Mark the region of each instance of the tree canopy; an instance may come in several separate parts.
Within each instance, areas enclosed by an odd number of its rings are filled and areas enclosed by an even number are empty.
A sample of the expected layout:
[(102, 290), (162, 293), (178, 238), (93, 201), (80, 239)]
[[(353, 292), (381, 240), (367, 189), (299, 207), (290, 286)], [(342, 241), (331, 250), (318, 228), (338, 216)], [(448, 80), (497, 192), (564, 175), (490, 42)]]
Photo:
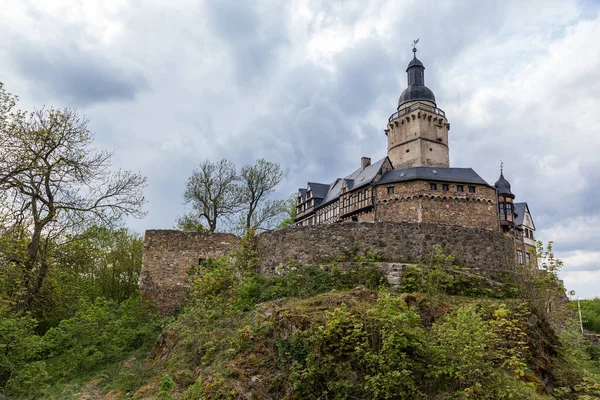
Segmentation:
[(143, 217), (142, 205), (145, 201), (142, 193), (146, 180), (142, 175), (126, 171), (113, 171), (111, 161), (113, 153), (93, 148), (94, 134), (88, 130), (88, 120), (80, 116), (74, 109), (39, 109), (32, 112), (15, 111), (16, 97), (9, 94), (0, 85), (0, 219), (4, 231), (11, 233), (11, 237), (25, 242), (21, 252), (14, 252), (19, 247), (14, 244), (0, 248), (1, 253), (10, 253), (9, 260), (17, 264), (21, 271), (18, 288), (13, 294), (16, 309), (29, 309), (40, 292), (53, 261), (53, 251), (93, 225), (114, 226), (125, 216)]
[(287, 212), (286, 201), (271, 198), (275, 188), (282, 180), (282, 171), (278, 164), (262, 159), (257, 160), (256, 164), (243, 166), (238, 175), (235, 164), (225, 159), (215, 162), (206, 159), (192, 173), (188, 180), (183, 196), (185, 203), (191, 205), (192, 210), (177, 220), (177, 225), (180, 229), (192, 231), (202, 231), (206, 225), (206, 230), (215, 231), (220, 225), (226, 225), (236, 233), (243, 233), (252, 228), (256, 230), (263, 230), (275, 228), (279, 225)]

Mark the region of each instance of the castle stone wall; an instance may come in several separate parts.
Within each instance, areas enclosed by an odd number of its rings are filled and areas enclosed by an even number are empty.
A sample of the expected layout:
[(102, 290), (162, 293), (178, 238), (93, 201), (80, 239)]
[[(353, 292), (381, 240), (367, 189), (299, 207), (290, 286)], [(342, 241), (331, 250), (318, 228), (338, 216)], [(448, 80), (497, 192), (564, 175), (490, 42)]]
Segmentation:
[[(438, 190), (430, 190), (430, 181), (419, 181), (406, 182), (377, 186), (376, 221), (418, 222), (445, 225), (453, 225), (468, 228), (485, 229), (491, 231), (498, 231), (498, 223), (496, 193), (494, 189), (484, 185), (463, 184), (465, 192), (456, 192), (456, 183), (448, 183), (449, 191), (442, 191), (442, 182), (437, 183)], [(475, 186), (475, 193), (468, 193), (468, 186)], [(387, 187), (394, 187), (394, 194), (388, 194)]]
[(351, 257), (354, 251), (360, 254), (372, 252), (382, 256), (385, 261), (409, 262), (419, 260), (433, 253), (435, 244), (441, 245), (444, 252), (455, 257), (458, 262), (466, 266), (489, 272), (491, 276), (497, 271), (506, 272), (514, 263), (512, 242), (499, 232), (493, 232), (483, 229), (473, 229), (454, 226), (397, 222), (366, 223), (345, 223), (296, 227), (262, 233), (259, 237), (257, 246), (261, 267), (264, 273), (273, 273), (286, 266), (290, 260), (306, 263), (322, 264), (337, 258)]
[[(491, 276), (497, 273), (505, 273), (514, 263), (514, 250), (511, 241), (502, 234), (484, 229), (473, 229), (455, 226), (398, 222), (347, 222), (343, 223), (295, 227), (265, 232), (259, 235), (257, 241), (257, 250), (262, 273), (271, 274), (283, 272), (291, 259), (300, 263), (326, 264), (334, 260), (350, 261), (354, 254), (362, 255), (374, 252), (383, 257), (384, 272), (394, 280), (398, 278), (394, 274), (397, 270), (388, 268), (397, 264), (416, 262), (432, 254), (436, 244), (441, 245), (445, 253), (454, 256), (457, 262)], [(234, 235), (221, 233), (199, 233), (168, 230), (146, 230), (140, 288), (144, 294), (144, 299), (156, 301), (158, 310), (169, 313), (184, 305), (186, 294), (188, 271), (202, 259), (230, 254), (240, 239)]]
[(199, 265), (199, 260), (211, 257), (217, 257), (229, 254), (240, 239), (233, 234), (202, 232), (186, 232), (175, 230), (148, 230), (145, 234), (142, 267), (139, 286), (143, 293), (145, 300), (156, 301), (157, 308), (164, 312), (171, 312), (182, 305), (185, 299), (186, 282), (190, 268)]

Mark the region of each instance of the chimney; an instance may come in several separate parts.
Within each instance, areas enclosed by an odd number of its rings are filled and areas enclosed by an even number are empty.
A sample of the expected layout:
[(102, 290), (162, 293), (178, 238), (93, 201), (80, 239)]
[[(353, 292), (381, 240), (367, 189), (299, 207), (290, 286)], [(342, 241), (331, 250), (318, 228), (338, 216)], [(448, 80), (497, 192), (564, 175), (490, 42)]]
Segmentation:
[(361, 168), (363, 169), (368, 166), (371, 165), (371, 158), (367, 157), (361, 157)]

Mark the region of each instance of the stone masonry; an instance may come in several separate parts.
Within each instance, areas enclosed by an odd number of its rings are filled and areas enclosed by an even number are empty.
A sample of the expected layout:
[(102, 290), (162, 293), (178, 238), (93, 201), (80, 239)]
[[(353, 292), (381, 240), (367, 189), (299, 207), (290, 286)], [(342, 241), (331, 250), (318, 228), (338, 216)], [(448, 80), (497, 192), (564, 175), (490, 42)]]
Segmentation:
[(424, 258), (433, 253), (435, 244), (439, 244), (446, 254), (452, 255), (460, 264), (483, 271), (492, 276), (496, 271), (505, 272), (514, 265), (512, 241), (499, 232), (491, 232), (487, 230), (428, 224), (395, 222), (349, 223), (295, 227), (262, 233), (257, 241), (257, 249), (263, 273), (273, 273), (285, 267), (290, 260), (302, 263), (322, 264), (340, 258), (350, 258), (353, 253), (360, 254), (375, 253), (381, 256), (384, 261), (399, 262), (414, 262)]
[[(512, 241), (499, 232), (453, 226), (399, 222), (348, 223), (294, 227), (261, 233), (258, 237), (257, 250), (262, 274), (283, 273), (290, 261), (323, 265), (335, 260), (351, 261), (353, 255), (377, 254), (383, 258), (382, 263), (378, 263), (392, 284), (397, 285), (400, 278), (398, 274), (403, 264), (417, 262), (433, 253), (435, 244), (441, 245), (445, 253), (454, 256), (457, 262), (490, 276), (508, 271), (514, 263)], [(200, 233), (171, 230), (148, 230), (145, 236), (142, 271), (140, 278), (140, 288), (143, 292), (145, 300), (156, 301), (158, 310), (170, 313), (183, 305), (186, 298), (187, 279), (190, 268), (198, 265), (202, 259), (230, 254), (240, 239), (234, 235), (222, 233)], [(352, 263), (340, 262), (339, 266), (351, 268)]]
[(139, 286), (143, 293), (144, 300), (155, 301), (159, 310), (167, 312), (172, 312), (184, 303), (186, 296), (185, 291), (188, 286), (186, 282), (190, 268), (199, 265), (201, 259), (226, 255), (230, 253), (239, 240), (235, 235), (224, 233), (186, 232), (175, 230), (148, 230), (145, 234), (142, 267)]

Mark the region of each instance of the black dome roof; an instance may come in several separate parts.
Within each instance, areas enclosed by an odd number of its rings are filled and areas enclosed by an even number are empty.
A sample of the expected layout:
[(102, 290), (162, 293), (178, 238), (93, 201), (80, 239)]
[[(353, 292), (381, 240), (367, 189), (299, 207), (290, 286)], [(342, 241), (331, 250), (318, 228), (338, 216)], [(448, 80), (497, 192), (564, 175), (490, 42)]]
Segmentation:
[(514, 196), (512, 192), (511, 191), (511, 186), (509, 182), (504, 177), (502, 171), (501, 174), (499, 178), (496, 182), (494, 186), (496, 187), (500, 195), (501, 194), (505, 194), (512, 195)]
[(405, 103), (419, 100), (426, 101), (430, 101), (435, 103), (435, 97), (433, 93), (430, 89), (425, 86), (418, 86), (415, 85), (407, 87), (401, 94), (398, 103), (398, 108)]
[(406, 70), (407, 74), (408, 86), (402, 93), (398, 102), (398, 108), (400, 108), (403, 104), (414, 101), (427, 101), (435, 103), (435, 97), (432, 91), (424, 85), (424, 70), (425, 68), (422, 62), (416, 58), (416, 53), (408, 65)]

